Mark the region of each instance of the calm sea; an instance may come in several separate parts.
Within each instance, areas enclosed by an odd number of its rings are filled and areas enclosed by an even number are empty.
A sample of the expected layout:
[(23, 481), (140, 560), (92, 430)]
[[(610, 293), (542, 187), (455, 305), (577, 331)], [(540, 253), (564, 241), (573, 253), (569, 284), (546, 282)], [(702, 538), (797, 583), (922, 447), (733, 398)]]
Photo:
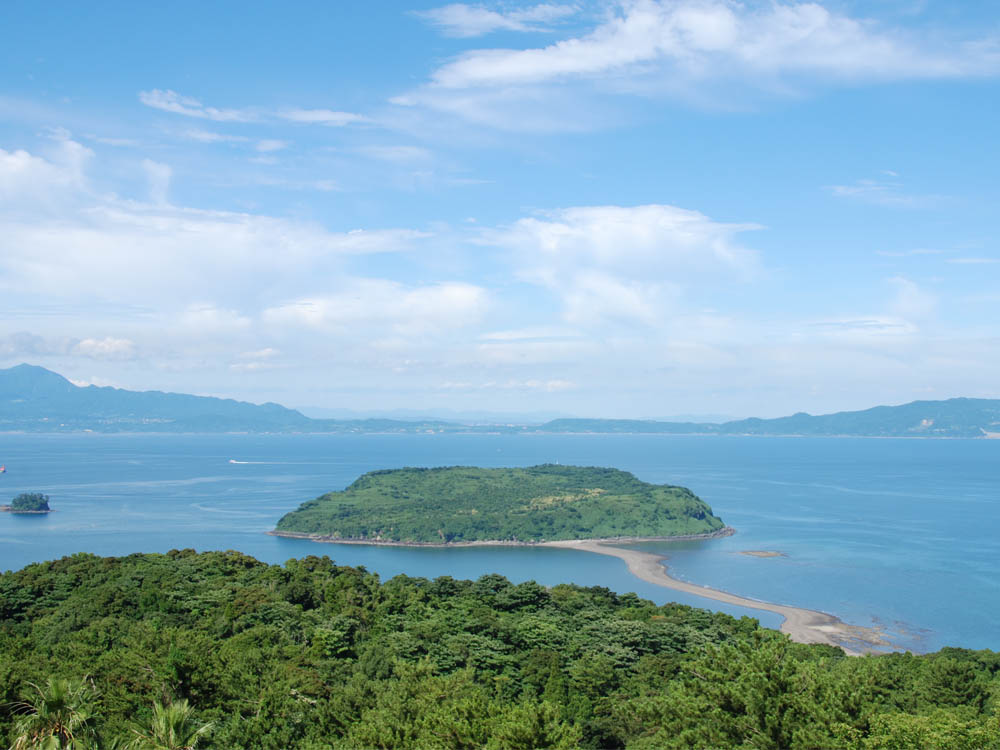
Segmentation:
[[(329, 545), (270, 537), (263, 533), (302, 501), (345, 486), (366, 471), (379, 468), (452, 465), (521, 466), (549, 462), (620, 467), (649, 482), (685, 485), (711, 504), (716, 513), (739, 531), (734, 537), (695, 543), (643, 546), (668, 553), (671, 572), (684, 579), (760, 599), (827, 611), (858, 625), (883, 624), (906, 647), (925, 652), (947, 645), (1000, 649), (1000, 440), (804, 439), (666, 436), (534, 435), (530, 436), (382, 435), (325, 436), (87, 435), (44, 436), (0, 434), (0, 460), (9, 470), (0, 476), (0, 501), (26, 490), (49, 493), (55, 512), (46, 516), (0, 515), (0, 571), (79, 552), (114, 555), (182, 548), (239, 550), (272, 564), (311, 554), (327, 554), (341, 564), (362, 565), (386, 578), (396, 575), (472, 577), (496, 571), (514, 580), (604, 586), (663, 602), (670, 600), (758, 617), (764, 625), (777, 626), (778, 616), (726, 606), (653, 586), (633, 578), (620, 560), (571, 550), (514, 548), (436, 550)], [(745, 550), (779, 551), (784, 557), (759, 558), (740, 554)]]

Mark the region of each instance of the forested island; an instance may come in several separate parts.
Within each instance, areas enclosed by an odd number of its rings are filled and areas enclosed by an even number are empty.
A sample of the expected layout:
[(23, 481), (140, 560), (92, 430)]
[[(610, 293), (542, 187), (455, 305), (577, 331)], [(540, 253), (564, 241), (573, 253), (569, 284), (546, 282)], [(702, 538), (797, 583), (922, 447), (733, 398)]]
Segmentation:
[(376, 543), (450, 544), (481, 542), (535, 542), (578, 539), (651, 538), (704, 535), (720, 532), (726, 527), (709, 506), (686, 488), (642, 482), (630, 473), (611, 468), (579, 467), (549, 464), (523, 468), (487, 468), (469, 467), (411, 468), (366, 473), (342, 491), (332, 492), (307, 502), (279, 520), (276, 532), (332, 540), (352, 540)]
[(40, 514), (49, 513), (51, 510), (48, 496), (41, 493), (21, 493), (13, 499), (9, 505), (0, 505), (0, 511), (15, 513)]
[(893, 654), (854, 658), (833, 647), (799, 645), (751, 620), (675, 604), (659, 605), (600, 587), (516, 585), (495, 574), (473, 581), (398, 577), (382, 583), (377, 575), (315, 556), (271, 567), (235, 551), (201, 553), (185, 550), (116, 558), (79, 554), (0, 575), (0, 739), (16, 747), (42, 747), (46, 732), (72, 729), (77, 747), (183, 747), (274, 750), (331, 750), (365, 748), (835, 748), (854, 750), (919, 747), (925, 750), (1000, 749), (996, 696), (1000, 693), (1000, 654), (949, 648), (930, 655)]

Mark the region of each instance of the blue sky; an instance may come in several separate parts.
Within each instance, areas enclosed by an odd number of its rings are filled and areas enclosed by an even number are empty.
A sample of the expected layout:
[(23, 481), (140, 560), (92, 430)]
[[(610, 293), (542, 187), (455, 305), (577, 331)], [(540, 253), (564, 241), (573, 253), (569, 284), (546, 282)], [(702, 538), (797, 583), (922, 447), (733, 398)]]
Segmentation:
[(137, 3), (42, 4), (15, 0), (5, 4), (0, 32), (0, 367), (32, 361), (81, 382), (366, 411), (398, 409), (560, 413), (587, 416), (658, 417), (684, 413), (774, 416), (959, 396), (997, 397), (1000, 378), (1000, 210), (1000, 13), (992, 3), (872, 1), (815, 3), (708, 0), (454, 4), (410, 3)]

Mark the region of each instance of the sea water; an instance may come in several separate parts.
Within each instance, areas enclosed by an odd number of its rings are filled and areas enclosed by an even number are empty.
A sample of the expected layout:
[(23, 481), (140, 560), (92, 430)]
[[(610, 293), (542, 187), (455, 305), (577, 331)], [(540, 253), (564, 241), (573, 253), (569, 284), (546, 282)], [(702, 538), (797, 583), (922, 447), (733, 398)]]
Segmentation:
[[(307, 555), (328, 555), (341, 564), (362, 565), (386, 578), (396, 575), (469, 578), (496, 571), (517, 582), (532, 579), (548, 585), (564, 582), (636, 592), (657, 602), (673, 601), (756, 617), (773, 628), (781, 621), (778, 615), (730, 606), (648, 584), (632, 577), (619, 559), (572, 550), (524, 547), (434, 549), (331, 545), (267, 536), (279, 518), (303, 501), (347, 485), (367, 470), (408, 466), (523, 466), (544, 463), (608, 466), (629, 470), (645, 481), (688, 486), (739, 532), (731, 537), (698, 542), (640, 545), (666, 555), (673, 576), (754, 598), (829, 612), (852, 624), (885, 626), (901, 646), (922, 652), (946, 646), (1000, 649), (1000, 575), (1000, 441), (980, 440), (712, 437), (640, 435), (4, 435), (0, 436), (0, 460), (9, 471), (0, 475), (0, 503), (25, 490), (48, 493), (55, 512), (43, 516), (0, 514), (0, 571), (80, 552), (108, 555), (166, 551), (173, 548), (236, 549), (272, 564)], [(745, 551), (779, 552), (782, 556), (754, 557)]]

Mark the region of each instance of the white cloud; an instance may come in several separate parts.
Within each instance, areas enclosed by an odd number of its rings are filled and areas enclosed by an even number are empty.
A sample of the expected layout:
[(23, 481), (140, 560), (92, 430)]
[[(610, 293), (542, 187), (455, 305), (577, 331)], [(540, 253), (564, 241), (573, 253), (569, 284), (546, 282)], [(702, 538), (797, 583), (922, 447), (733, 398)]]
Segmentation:
[(67, 346), (67, 342), (54, 342), (40, 335), (27, 331), (18, 331), (4, 336), (0, 337), (0, 357), (7, 359), (17, 359), (25, 357), (42, 356), (65, 352)]
[(108, 337), (100, 339), (88, 338), (80, 341), (73, 347), (72, 354), (94, 359), (123, 360), (133, 359), (136, 355), (136, 345), (132, 340)]
[(262, 317), (265, 322), (281, 327), (305, 326), (316, 329), (357, 333), (359, 325), (366, 334), (372, 327), (393, 333), (430, 335), (444, 331), (466, 327), (478, 322), (487, 309), (489, 302), (486, 290), (477, 286), (460, 282), (447, 282), (418, 286), (411, 286), (383, 279), (354, 279), (349, 286), (335, 293), (299, 299), (265, 310)]
[(564, 379), (512, 379), (500, 381), (493, 380), (481, 382), (455, 381), (445, 381), (438, 386), (441, 390), (456, 391), (493, 391), (498, 390), (537, 391), (547, 393), (552, 393), (574, 389), (578, 386), (575, 382)]
[(0, 196), (8, 207), (21, 202), (31, 205), (48, 205), (69, 193), (79, 193), (86, 190), (85, 167), (94, 155), (91, 150), (71, 140), (59, 141), (55, 154), (48, 159), (20, 150), (11, 152), (0, 149)]
[(368, 146), (358, 149), (360, 153), (378, 160), (396, 163), (406, 163), (425, 162), (431, 160), (432, 156), (431, 152), (425, 148), (405, 145), (397, 145), (395, 146)]
[(899, 317), (882, 315), (878, 316), (821, 320), (809, 324), (809, 336), (814, 337), (818, 336), (825, 340), (833, 341), (843, 345), (883, 345), (887, 340), (911, 337), (917, 333), (917, 327), (912, 323)]
[(290, 145), (288, 141), (273, 139), (259, 140), (255, 147), (258, 152), (265, 153), (273, 152), (285, 149)]
[(895, 288), (895, 294), (890, 304), (890, 310), (902, 318), (909, 321), (918, 321), (930, 317), (936, 310), (938, 301), (936, 296), (924, 290), (916, 282), (904, 277), (899, 276), (889, 279), (889, 283)]
[(834, 185), (827, 188), (834, 196), (860, 201), (876, 205), (899, 208), (925, 208), (933, 206), (945, 200), (945, 196), (933, 195), (915, 195), (904, 192), (903, 185), (898, 182), (891, 182), (863, 179), (852, 185)]
[(810, 73), (842, 78), (920, 79), (995, 74), (1000, 70), (1000, 50), (995, 43), (965, 43), (937, 49), (892, 31), (881, 31), (869, 22), (841, 15), (815, 3), (775, 2), (759, 6), (712, 0), (674, 2), (641, 0), (621, 4), (621, 10), (586, 37), (564, 40), (543, 48), (520, 50), (483, 50), (470, 52), (436, 70), (432, 79), (436, 85), (451, 88), (532, 84), (566, 77), (599, 75), (641, 64), (662, 63), (675, 72), (697, 78), (754, 73)]
[(879, 250), (875, 253), (881, 256), (898, 258), (914, 256), (924, 256), (939, 255), (945, 252), (937, 249), (917, 248), (915, 249), (900, 251), (891, 251)]
[(986, 257), (963, 257), (959, 258), (946, 259), (948, 263), (963, 265), (990, 265), (1000, 263), (1000, 258)]
[(497, 31), (539, 32), (550, 30), (548, 24), (563, 19), (576, 13), (578, 9), (573, 5), (541, 4), (511, 11), (496, 11), (480, 6), (457, 3), (425, 11), (419, 11), (414, 14), (439, 28), (445, 35), (455, 37), (473, 37)]
[(117, 137), (101, 136), (90, 134), (85, 137), (95, 142), (115, 147), (137, 147), (141, 145), (141, 142), (135, 139)]
[[(588, 98), (616, 94), (676, 97), (709, 106), (731, 106), (756, 94), (784, 94), (818, 83), (867, 84), (885, 81), (994, 76), (1000, 73), (1000, 37), (955, 41), (882, 26), (863, 18), (855, 18), (815, 2), (737, 2), (729, 0), (624, 0), (611, 9), (590, 33), (534, 48), (470, 50), (435, 69), (426, 85), (392, 100), (396, 104), (443, 110), (477, 123), (513, 130), (550, 130), (586, 127), (591, 119), (608, 116)], [(454, 29), (477, 29), (471, 20), (464, 28), (456, 19)], [(481, 8), (469, 17), (487, 19)], [(563, 99), (576, 101), (576, 110)]]
[(139, 98), (142, 103), (149, 107), (176, 114), (222, 122), (248, 122), (258, 119), (255, 113), (244, 109), (220, 109), (205, 106), (198, 100), (194, 98), (183, 96), (172, 90), (164, 90), (154, 89), (149, 91), (143, 91), (139, 93)]
[(507, 251), (521, 279), (553, 289), (563, 300), (565, 320), (575, 323), (594, 323), (600, 320), (632, 321), (653, 324), (678, 291), (680, 284), (695, 275), (720, 275), (740, 278), (755, 272), (757, 255), (734, 242), (736, 233), (759, 228), (753, 224), (728, 224), (716, 222), (698, 212), (661, 204), (631, 207), (609, 206), (575, 207), (542, 213), (539, 217), (524, 218), (507, 227), (482, 232), (482, 241)]
[(141, 165), (149, 178), (155, 203), (143, 203), (94, 192), (82, 169), (90, 154), (73, 142), (59, 143), (56, 159), (0, 150), (0, 233), (0, 289), (9, 299), (42, 295), (61, 300), (132, 302), (178, 309), (207, 300), (218, 306), (272, 294), (281, 295), (306, 280), (315, 283), (325, 276), (341, 273), (345, 258), (364, 254), (409, 251), (429, 234), (409, 229), (361, 230), (334, 232), (306, 221), (235, 212), (204, 210), (168, 205), (165, 201), (169, 167), (148, 160)]
[(151, 202), (155, 204), (164, 205), (168, 203), (167, 197), (172, 173), (172, 168), (168, 165), (156, 162), (149, 159), (144, 159), (142, 165), (146, 173), (149, 184), (150, 198)]
[(253, 319), (237, 310), (221, 308), (209, 303), (194, 303), (187, 306), (176, 318), (176, 324), (185, 337), (198, 336), (196, 337), (232, 336), (250, 331), (253, 325)]
[(567, 339), (582, 339), (582, 334), (575, 329), (552, 326), (533, 326), (531, 327), (487, 332), (481, 335), (480, 339), (484, 341), (509, 342), (520, 342), (524, 341), (539, 342), (549, 342)]
[(244, 352), (238, 355), (240, 359), (255, 360), (266, 360), (274, 358), (280, 354), (278, 350), (272, 347), (268, 347), (259, 350)]
[(182, 137), (192, 140), (205, 143), (232, 142), (244, 142), (249, 140), (247, 137), (229, 134), (225, 134), (199, 129), (190, 129), (182, 133)]
[(277, 117), (293, 122), (307, 124), (317, 124), (334, 127), (339, 127), (366, 122), (368, 118), (355, 113), (325, 109), (292, 109), (279, 112)]
[[(325, 109), (296, 108), (277, 111), (270, 111), (257, 108), (241, 108), (221, 109), (204, 105), (197, 99), (185, 96), (171, 90), (139, 91), (139, 99), (146, 106), (175, 114), (218, 122), (248, 123), (276, 119), (305, 124), (317, 124), (336, 127), (369, 122), (367, 117), (355, 113)], [(185, 131), (184, 137), (205, 142), (236, 141), (247, 141), (246, 137), (223, 134), (197, 129)]]

